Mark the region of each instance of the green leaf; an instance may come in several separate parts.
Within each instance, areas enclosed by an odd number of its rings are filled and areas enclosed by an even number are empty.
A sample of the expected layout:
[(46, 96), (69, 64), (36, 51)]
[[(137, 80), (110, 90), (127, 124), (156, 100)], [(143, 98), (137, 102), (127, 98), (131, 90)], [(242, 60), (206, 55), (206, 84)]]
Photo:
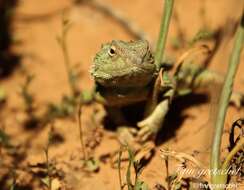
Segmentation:
[(81, 99), (83, 103), (87, 103), (91, 102), (94, 98), (94, 92), (89, 90), (83, 90), (81, 93)]
[(149, 188), (147, 184), (145, 182), (138, 180), (135, 185), (134, 190), (149, 190)]
[(50, 183), (50, 178), (48, 176), (44, 178), (41, 178), (41, 182), (47, 187), (49, 187)]
[(85, 169), (90, 172), (97, 172), (99, 170), (100, 166), (100, 165), (99, 161), (93, 158), (88, 159), (85, 163)]

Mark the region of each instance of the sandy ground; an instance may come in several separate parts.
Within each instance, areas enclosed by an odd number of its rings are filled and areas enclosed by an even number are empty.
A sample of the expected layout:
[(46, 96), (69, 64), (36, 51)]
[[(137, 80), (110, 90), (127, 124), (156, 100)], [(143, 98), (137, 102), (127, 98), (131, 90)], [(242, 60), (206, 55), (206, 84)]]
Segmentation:
[[(60, 10), (68, 8), (66, 12), (67, 16), (72, 23), (67, 42), (72, 65), (79, 63), (81, 67), (81, 76), (79, 82), (80, 89), (92, 89), (93, 81), (88, 72), (94, 55), (99, 49), (102, 43), (116, 39), (129, 40), (134, 39), (119, 23), (95, 9), (85, 4), (71, 6), (71, 1), (65, 0), (45, 0), (41, 1), (21, 0), (16, 10), (14, 22), (14, 35), (21, 43), (14, 49), (22, 55), (21, 66), (9, 77), (0, 81), (1, 86), (6, 89), (8, 96), (7, 103), (1, 112), (1, 121), (6, 133), (10, 135), (12, 143), (21, 147), (28, 139), (29, 143), (25, 158), (21, 161), (17, 161), (17, 165), (25, 166), (45, 161), (45, 155), (42, 148), (46, 146), (48, 135), (49, 125), (41, 129), (26, 130), (21, 124), (23, 113), (23, 101), (19, 94), (20, 85), (24, 83), (26, 73), (33, 74), (35, 77), (30, 87), (30, 92), (34, 94), (36, 106), (41, 109), (46, 106), (48, 102), (58, 103), (64, 94), (69, 94), (69, 89), (63, 56), (56, 39), (61, 32), (61, 25), (62, 15)], [(162, 143), (158, 146), (155, 154), (143, 171), (141, 177), (152, 189), (157, 183), (164, 184), (166, 175), (164, 162), (160, 155), (160, 148), (167, 147), (173, 150), (191, 154), (197, 150), (201, 153), (196, 157), (208, 166), (206, 147), (211, 143), (211, 132), (210, 109), (215, 106), (208, 101), (190, 106), (192, 99), (188, 98), (189, 106), (176, 116), (172, 113), (163, 131), (166, 135)], [(49, 148), (50, 159), (56, 161), (56, 166), (64, 171), (64, 180), (60, 183), (65, 183), (74, 189), (80, 189), (84, 190), (99, 189), (109, 190), (119, 189), (118, 170), (111, 168), (109, 163), (101, 163), (99, 172), (88, 174), (82, 170), (80, 159), (82, 155), (79, 139), (79, 131), (75, 119), (65, 118), (54, 122), (55, 131), (63, 137), (64, 141)], [(172, 41), (179, 33), (179, 28), (183, 32), (185, 39), (189, 41), (197, 32), (201, 28), (205, 25), (212, 30), (226, 26), (227, 21), (234, 22), (240, 17), (243, 1), (237, 0), (219, 0), (215, 1), (209, 0), (176, 0), (174, 10), (179, 19), (172, 18), (166, 49), (169, 56), (176, 58), (187, 49), (175, 50), (172, 46)], [(159, 28), (163, 4), (161, 0), (150, 1), (146, 0), (123, 1), (115, 0), (101, 0), (122, 13), (146, 32), (150, 38), (156, 41)], [(210, 68), (221, 73), (226, 73), (228, 59), (233, 42), (233, 35), (229, 35), (222, 40), (222, 44), (212, 60)], [(103, 130), (103, 136), (100, 143), (96, 148), (93, 153), (96, 158), (119, 147), (118, 142), (113, 138), (114, 132)], [(45, 189), (37, 179), (31, 180), (33, 176), (24, 172), (18, 172), (17, 183), (26, 187), (26, 189)], [(232, 122), (243, 116), (243, 109), (238, 110), (233, 107), (229, 107), (225, 125), (226, 130), (230, 129)], [(244, 66), (244, 56), (242, 52), (241, 63), (235, 80), (234, 89), (240, 91), (244, 91), (244, 77), (242, 73)], [(89, 131), (90, 121), (90, 108), (84, 108), (82, 119), (82, 123), (86, 131)], [(228, 135), (224, 134), (223, 152), (226, 152)], [(122, 167), (123, 181), (125, 178), (126, 164)], [(170, 167), (172, 172), (175, 167), (175, 162), (171, 162)], [(177, 112), (181, 105), (173, 109)], [(14, 158), (5, 157), (10, 162)]]

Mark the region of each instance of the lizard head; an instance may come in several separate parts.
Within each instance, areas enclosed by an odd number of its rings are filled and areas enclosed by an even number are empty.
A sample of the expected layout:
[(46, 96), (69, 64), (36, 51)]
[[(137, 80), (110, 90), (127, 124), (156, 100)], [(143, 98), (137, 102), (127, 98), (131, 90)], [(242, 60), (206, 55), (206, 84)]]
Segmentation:
[(156, 69), (152, 55), (150, 51), (149, 45), (147, 41), (143, 40), (127, 42), (115, 40), (110, 43), (103, 44), (99, 52), (95, 56), (91, 70), (91, 74), (94, 78), (95, 82), (103, 86), (108, 87), (118, 86), (119, 87), (136, 87), (145, 86), (155, 77)]

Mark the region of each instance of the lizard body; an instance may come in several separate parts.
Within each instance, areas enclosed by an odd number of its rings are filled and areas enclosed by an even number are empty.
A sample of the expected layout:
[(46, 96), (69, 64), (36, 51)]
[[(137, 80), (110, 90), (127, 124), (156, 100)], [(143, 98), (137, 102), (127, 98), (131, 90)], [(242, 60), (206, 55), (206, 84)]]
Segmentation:
[[(193, 63), (184, 64), (184, 59), (180, 60), (174, 73), (173, 77), (169, 77), (167, 72), (162, 67), (160, 71), (156, 68), (153, 56), (150, 50), (148, 42), (144, 40), (142, 40), (127, 42), (116, 40), (114, 40), (110, 43), (104, 44), (99, 52), (95, 56), (92, 67), (91, 72), (96, 84), (96, 92), (103, 98), (103, 102), (107, 108), (119, 109), (124, 106), (130, 105), (139, 102), (146, 101), (146, 104), (144, 112), (145, 119), (144, 119), (136, 124), (140, 129), (138, 135), (141, 141), (145, 141), (150, 138), (155, 136), (162, 125), (165, 117), (169, 109), (170, 104), (173, 98), (179, 95), (191, 92), (193, 90), (198, 87), (205, 86), (214, 81), (219, 83), (220, 77), (207, 70), (202, 66), (191, 64)], [(205, 53), (209, 54), (209, 50), (204, 46), (196, 51), (200, 50)], [(117, 111), (112, 111), (112, 117), (115, 117)], [(238, 101), (240, 102), (243, 97), (238, 95)]]

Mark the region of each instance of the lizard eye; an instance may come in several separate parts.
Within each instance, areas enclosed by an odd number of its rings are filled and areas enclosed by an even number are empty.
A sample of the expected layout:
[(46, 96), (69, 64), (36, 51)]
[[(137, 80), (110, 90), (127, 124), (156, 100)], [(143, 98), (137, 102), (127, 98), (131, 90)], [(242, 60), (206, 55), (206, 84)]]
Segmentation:
[(114, 46), (110, 46), (112, 47), (110, 48), (108, 53), (111, 57), (115, 55), (116, 51), (115, 53), (116, 48)]

